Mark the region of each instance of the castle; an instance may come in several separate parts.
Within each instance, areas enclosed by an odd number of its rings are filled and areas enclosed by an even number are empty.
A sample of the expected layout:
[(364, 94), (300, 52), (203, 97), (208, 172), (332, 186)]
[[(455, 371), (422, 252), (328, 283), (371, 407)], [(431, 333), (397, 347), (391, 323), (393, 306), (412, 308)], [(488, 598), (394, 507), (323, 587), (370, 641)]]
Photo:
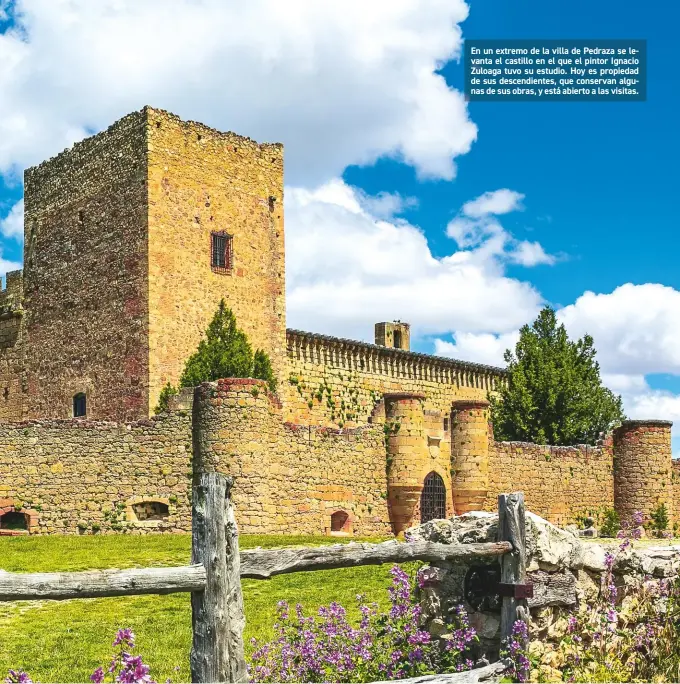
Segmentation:
[[(601, 506), (616, 507), (623, 516), (665, 502), (676, 519), (675, 467), (670, 460), (670, 422), (629, 421), (597, 446), (555, 447), (494, 441), (486, 398), (505, 380), (505, 370), (410, 352), (409, 325), (399, 322), (375, 323), (375, 345), (286, 329), (282, 144), (262, 144), (146, 107), (25, 173), (24, 271), (8, 272), (0, 308), (0, 534), (178, 531), (190, 529), (189, 477), (192, 458), (234, 475), (237, 518), (244, 533), (395, 534), (422, 520), (493, 507), (498, 492), (523, 488), (530, 509), (560, 524)], [(269, 354), (279, 384), (276, 396), (261, 381), (228, 379), (179, 394), (168, 413), (151, 417), (163, 385), (176, 382), (223, 297), (253, 344)]]

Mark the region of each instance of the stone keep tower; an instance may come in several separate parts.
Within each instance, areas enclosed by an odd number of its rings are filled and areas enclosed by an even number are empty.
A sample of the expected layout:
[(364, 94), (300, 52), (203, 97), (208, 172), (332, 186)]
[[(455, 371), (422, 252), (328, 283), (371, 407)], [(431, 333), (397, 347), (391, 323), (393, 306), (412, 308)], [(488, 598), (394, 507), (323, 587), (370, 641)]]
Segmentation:
[(285, 290), (283, 202), (283, 147), (279, 144), (260, 144), (232, 133), (224, 133), (147, 106), (25, 173), (25, 243), (26, 379), (25, 414), (29, 417), (71, 418), (77, 395), (85, 395), (88, 418), (131, 420), (149, 417), (166, 382), (177, 383), (186, 359), (194, 350), (223, 297), (254, 346), (269, 352), (276, 373), (282, 377), (285, 361)]

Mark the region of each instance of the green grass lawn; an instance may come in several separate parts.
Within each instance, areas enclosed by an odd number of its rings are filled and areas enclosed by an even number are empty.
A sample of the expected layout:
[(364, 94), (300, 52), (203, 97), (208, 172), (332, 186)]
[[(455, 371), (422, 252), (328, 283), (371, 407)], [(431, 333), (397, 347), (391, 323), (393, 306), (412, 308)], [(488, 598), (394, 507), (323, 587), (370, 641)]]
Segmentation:
[[(137, 635), (138, 651), (150, 665), (152, 677), (162, 683), (169, 677), (175, 682), (190, 682), (188, 662), (191, 640), (191, 618), (190, 593), (164, 596), (141, 596), (63, 601), (0, 603), (0, 682), (9, 669), (23, 669), (39, 682), (85, 682), (96, 667), (107, 664), (111, 654), (111, 643), (118, 627), (131, 627)], [(184, 565), (190, 561), (190, 535), (158, 535), (138, 536), (117, 535), (113, 536), (13, 537), (0, 538), (0, 569), (16, 572), (78, 571), (92, 569)], [(388, 565), (290, 574), (262, 581), (243, 580), (246, 621), (245, 639), (247, 656), (251, 653), (250, 638), (267, 639), (272, 636), (276, 604), (281, 600), (302, 604), (309, 611), (336, 600), (353, 616), (357, 616), (355, 597), (360, 592), (384, 605), (388, 604), (389, 569)], [(241, 548), (325, 544), (348, 540), (324, 537), (306, 537), (242, 536), (240, 540)], [(406, 570), (415, 570), (416, 564), (408, 564)]]

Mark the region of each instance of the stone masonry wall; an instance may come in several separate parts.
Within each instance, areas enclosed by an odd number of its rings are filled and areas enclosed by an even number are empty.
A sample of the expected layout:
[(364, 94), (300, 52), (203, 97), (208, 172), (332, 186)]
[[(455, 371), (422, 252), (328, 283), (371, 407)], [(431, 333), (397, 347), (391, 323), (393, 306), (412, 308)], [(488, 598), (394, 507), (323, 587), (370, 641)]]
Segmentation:
[(673, 487), (673, 520), (676, 527), (680, 525), (680, 460), (672, 460), (671, 480)]
[[(222, 298), (233, 311), (240, 328), (245, 331), (254, 349), (262, 348), (269, 354), (275, 371), (281, 380), (285, 375), (285, 282), (283, 206), (283, 147), (279, 144), (261, 144), (233, 133), (222, 133), (198, 123), (184, 121), (166, 112), (148, 108), (149, 163), (149, 302), (150, 408), (154, 407), (165, 382), (177, 383), (187, 358), (194, 352)], [(233, 267), (229, 272), (211, 270), (211, 234), (221, 230), (233, 236)]]
[[(176, 412), (159, 418), (126, 424), (76, 420), (47, 420), (0, 424), (0, 509), (29, 511), (34, 519), (31, 533), (91, 533), (99, 529), (103, 533), (125, 529), (133, 533), (156, 531), (190, 532), (191, 417), (188, 412)], [(145, 501), (156, 501), (168, 505), (168, 520), (137, 521), (130, 513), (131, 506)]]
[(489, 454), (489, 494), (482, 510), (497, 511), (497, 496), (501, 493), (520, 490), (524, 492), (527, 509), (557, 525), (563, 525), (575, 522), (577, 516), (596, 513), (604, 508), (614, 508), (613, 459), (611, 441), (600, 446), (581, 445), (572, 447), (559, 447), (517, 442), (498, 442), (491, 440)]
[(340, 427), (361, 425), (369, 421), (383, 394), (407, 392), (425, 394), (425, 411), (439, 413), (442, 428), (447, 420), (445, 440), (448, 449), (450, 413), (453, 401), (459, 399), (482, 400), (506, 377), (501, 369), (410, 352), (349, 340), (335, 338), (292, 330), (287, 330), (289, 374), (281, 387), (286, 419), (294, 422), (311, 423)]
[(123, 118), (104, 131), (85, 140), (25, 173), (24, 306), (26, 310), (26, 334), (27, 418), (72, 418), (72, 397), (77, 393), (86, 392), (88, 418), (127, 421), (148, 417), (148, 379), (147, 174), (146, 115), (139, 111)]
[(236, 477), (233, 491), (238, 528), (245, 533), (316, 534), (330, 531), (331, 515), (338, 511), (348, 512), (352, 531), (358, 535), (389, 534), (391, 530), (388, 520), (385, 446), (382, 426), (369, 426), (341, 430), (284, 423), (281, 407), (261, 381), (232, 379), (200, 385), (194, 401), (193, 412), (195, 424), (194, 457), (202, 468), (226, 473)]
[(21, 270), (7, 273), (6, 278), (6, 288), (0, 291), (0, 421), (14, 421), (21, 420), (23, 416), (25, 383), (24, 370), (24, 351), (25, 347), (24, 336), (23, 283)]

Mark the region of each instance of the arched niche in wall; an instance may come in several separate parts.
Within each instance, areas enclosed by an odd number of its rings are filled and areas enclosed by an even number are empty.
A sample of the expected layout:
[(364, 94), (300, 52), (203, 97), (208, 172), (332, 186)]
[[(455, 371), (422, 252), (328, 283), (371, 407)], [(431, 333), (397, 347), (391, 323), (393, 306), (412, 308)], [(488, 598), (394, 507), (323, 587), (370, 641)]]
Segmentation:
[(0, 500), (0, 536), (11, 536), (29, 534), (37, 528), (38, 522), (38, 511), (24, 508), (19, 503), (15, 506), (13, 500)]
[(352, 523), (350, 515), (347, 511), (342, 510), (338, 510), (330, 515), (330, 535), (344, 536), (352, 534)]
[(127, 502), (126, 509), (126, 520), (134, 526), (144, 526), (149, 527), (160, 526), (163, 522), (168, 522), (171, 514), (170, 510), (169, 501), (167, 498), (148, 496), (150, 497), (134, 497)]

